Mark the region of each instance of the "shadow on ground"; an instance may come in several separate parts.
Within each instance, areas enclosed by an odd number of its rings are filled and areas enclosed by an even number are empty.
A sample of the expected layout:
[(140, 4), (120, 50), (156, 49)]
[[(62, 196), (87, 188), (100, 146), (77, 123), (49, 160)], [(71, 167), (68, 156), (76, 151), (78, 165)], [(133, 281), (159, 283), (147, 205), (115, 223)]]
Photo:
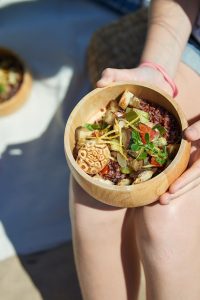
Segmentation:
[(0, 299), (3, 300), (80, 300), (82, 299), (76, 273), (73, 255), (72, 245), (71, 241), (68, 242), (50, 250), (36, 253), (30, 255), (14, 256), (0, 262)]
[[(31, 279), (35, 286), (39, 291), (42, 299), (47, 300), (81, 300), (81, 296), (78, 282), (75, 268), (73, 254), (72, 245), (71, 241), (61, 246), (47, 251), (31, 254), (33, 255), (21, 256), (19, 257), (21, 264), (31, 278)], [(27, 299), (35, 299), (30, 296), (31, 297)]]

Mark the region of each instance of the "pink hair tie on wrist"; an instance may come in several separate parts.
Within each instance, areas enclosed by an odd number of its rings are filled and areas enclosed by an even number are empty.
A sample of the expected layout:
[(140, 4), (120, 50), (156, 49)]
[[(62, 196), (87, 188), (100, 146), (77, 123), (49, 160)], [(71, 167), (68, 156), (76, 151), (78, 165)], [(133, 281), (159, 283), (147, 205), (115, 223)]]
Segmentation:
[(172, 89), (173, 93), (173, 97), (176, 97), (178, 93), (178, 89), (175, 83), (170, 77), (162, 66), (158, 64), (151, 62), (146, 61), (142, 63), (138, 66), (140, 67), (141, 66), (145, 66), (150, 67), (154, 69), (159, 71), (163, 76), (165, 80), (170, 86)]

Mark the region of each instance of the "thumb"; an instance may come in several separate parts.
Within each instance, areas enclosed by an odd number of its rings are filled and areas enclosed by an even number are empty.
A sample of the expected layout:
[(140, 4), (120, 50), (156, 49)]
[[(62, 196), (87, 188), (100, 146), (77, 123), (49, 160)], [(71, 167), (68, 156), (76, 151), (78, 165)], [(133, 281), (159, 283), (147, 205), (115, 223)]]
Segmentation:
[(199, 139), (200, 139), (200, 121), (198, 121), (196, 122), (190, 126), (185, 130), (185, 137), (190, 141), (195, 141)]
[(100, 80), (97, 81), (96, 86), (99, 87), (104, 87), (109, 84), (113, 82), (114, 81), (115, 81), (116, 74), (115, 73), (119, 70), (111, 68), (107, 68), (102, 72)]
[(130, 81), (137, 80), (142, 81), (138, 79), (140, 78), (136, 76), (138, 71), (135, 71), (138, 69), (122, 69), (106, 68), (102, 73), (101, 79), (96, 83), (97, 87), (103, 87), (113, 82), (122, 81)]

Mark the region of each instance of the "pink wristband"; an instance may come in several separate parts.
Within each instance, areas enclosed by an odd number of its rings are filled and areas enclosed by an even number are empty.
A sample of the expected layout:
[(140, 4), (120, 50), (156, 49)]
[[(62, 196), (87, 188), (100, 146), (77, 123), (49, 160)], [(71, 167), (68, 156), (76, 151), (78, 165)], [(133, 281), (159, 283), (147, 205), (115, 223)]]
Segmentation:
[(171, 86), (173, 93), (173, 97), (176, 97), (178, 93), (178, 89), (175, 83), (174, 82), (166, 72), (164, 68), (161, 65), (151, 62), (146, 61), (142, 63), (138, 66), (145, 66), (150, 67), (154, 69), (159, 71), (163, 76), (166, 82)]

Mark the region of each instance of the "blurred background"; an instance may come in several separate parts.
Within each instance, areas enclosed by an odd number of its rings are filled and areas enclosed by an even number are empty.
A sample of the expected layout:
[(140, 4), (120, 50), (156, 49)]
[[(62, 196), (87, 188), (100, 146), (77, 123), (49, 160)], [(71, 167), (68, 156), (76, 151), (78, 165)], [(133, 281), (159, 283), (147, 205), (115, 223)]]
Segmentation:
[[(0, 47), (6, 47), (17, 53), (28, 67), (33, 77), (33, 84), (28, 98), (24, 105), (14, 113), (0, 118), (0, 279), (0, 300), (60, 300), (64, 299), (77, 300), (81, 298), (73, 260), (70, 223), (68, 207), (68, 189), (69, 171), (66, 164), (63, 147), (63, 136), (66, 121), (72, 109), (81, 98), (85, 94), (91, 90), (86, 64), (88, 44), (93, 33), (102, 26), (118, 19), (121, 15), (118, 11), (119, 6), (112, 9), (108, 6), (115, 1), (65, 0), (0, 0)], [(140, 5), (136, 1), (129, 1), (130, 7), (134, 9)], [(123, 6), (122, 0), (119, 7)]]
[(68, 206), (68, 185), (69, 173), (64, 156), (63, 143), (63, 136), (66, 121), (71, 110), (84, 94), (91, 89), (87, 74), (86, 61), (87, 46), (92, 34), (98, 28), (118, 18), (118, 13), (94, 1), (84, 0), (31, 0), (27, 1), (7, 0), (0, 0), (0, 47), (9, 48), (18, 54), (28, 67), (33, 77), (33, 83), (29, 98), (19, 110), (12, 114), (0, 118), (0, 279), (0, 300), (15, 300), (64, 299), (77, 300), (81, 299), (74, 266), (71, 241), (71, 233)]

